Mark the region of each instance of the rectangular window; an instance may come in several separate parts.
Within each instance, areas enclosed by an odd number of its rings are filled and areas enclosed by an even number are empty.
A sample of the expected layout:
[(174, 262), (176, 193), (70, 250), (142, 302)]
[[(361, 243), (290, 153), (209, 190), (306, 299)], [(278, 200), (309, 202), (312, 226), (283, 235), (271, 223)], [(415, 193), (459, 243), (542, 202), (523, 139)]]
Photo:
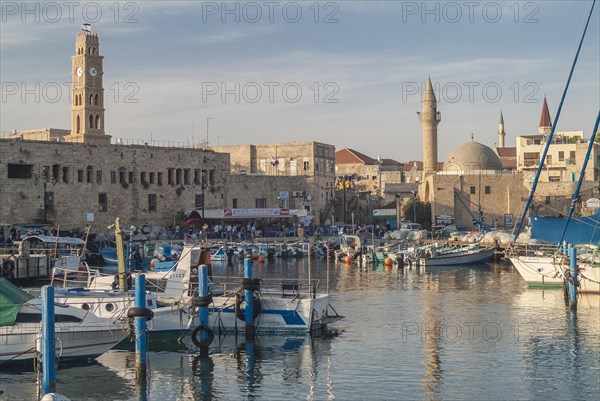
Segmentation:
[(232, 201), (232, 207), (234, 208), (238, 208), (238, 200), (237, 198), (233, 198)]
[(469, 193), (472, 194), (476, 194), (476, 187), (474, 186), (470, 186), (470, 188)]
[(99, 193), (98, 196), (98, 211), (101, 212), (106, 212), (107, 210), (107, 194), (105, 193)]
[(52, 166), (52, 181), (53, 179), (55, 183), (59, 181), (59, 173), (60, 169), (59, 165), (56, 165), (56, 164)]
[(102, 182), (102, 172), (101, 170), (97, 170), (96, 173), (96, 182), (97, 184), (101, 184)]
[(310, 164), (309, 161), (305, 160), (304, 162), (303, 160), (303, 167), (304, 171), (308, 171), (309, 169)]
[(33, 165), (29, 164), (12, 164), (8, 163), (8, 179), (31, 179), (33, 176)]
[(215, 184), (215, 170), (211, 170), (213, 169), (209, 170), (209, 184), (212, 186), (216, 185)]
[(63, 183), (68, 183), (69, 181), (69, 167), (63, 167), (63, 173), (62, 175)]
[(173, 168), (169, 168), (168, 171), (168, 175), (167, 179), (168, 181), (168, 185), (173, 185), (174, 183), (174, 170)]
[(134, 183), (134, 172), (129, 172), (128, 175), (128, 182), (132, 184)]
[(116, 171), (112, 170), (111, 171), (110, 173), (111, 179), (110, 178), (111, 184), (115, 184), (116, 182)]
[(255, 207), (258, 208), (266, 208), (266, 198), (256, 198), (255, 201)]
[(189, 185), (190, 183), (190, 169), (184, 169), (184, 185)]
[(122, 184), (126, 182), (126, 175), (124, 169), (120, 169), (119, 172), (119, 183)]
[(175, 172), (175, 184), (177, 185), (181, 185), (182, 181), (182, 171), (181, 169), (177, 169)]
[(145, 172), (141, 172), (140, 175), (140, 182), (143, 183), (147, 182), (146, 179), (146, 177), (147, 173)]
[(162, 186), (163, 184), (163, 174), (162, 172), (158, 172), (157, 175), (157, 184), (158, 186)]
[(575, 164), (576, 160), (576, 152), (574, 151), (570, 151), (570, 158), (572, 163)]
[(485, 186), (484, 188), (485, 194), (491, 194), (491, 186)]
[(193, 181), (195, 185), (199, 185), (200, 183), (200, 170), (196, 169), (194, 171), (194, 181)]
[(559, 151), (558, 155), (559, 157), (559, 161), (564, 161), (564, 151)]
[(93, 179), (93, 168), (90, 166), (88, 166), (86, 173), (86, 179), (87, 183), (92, 183)]
[(148, 197), (148, 209), (149, 213), (153, 213), (157, 211), (157, 198), (156, 194), (149, 194)]
[(154, 172), (150, 172), (149, 175), (149, 182), (150, 184), (154, 184), (155, 178), (155, 174)]
[(203, 207), (204, 199), (203, 194), (196, 194), (195, 197), (195, 207), (196, 209), (200, 209)]
[(80, 169), (79, 169), (77, 172), (77, 181), (81, 183), (82, 181), (83, 183), (84, 171)]

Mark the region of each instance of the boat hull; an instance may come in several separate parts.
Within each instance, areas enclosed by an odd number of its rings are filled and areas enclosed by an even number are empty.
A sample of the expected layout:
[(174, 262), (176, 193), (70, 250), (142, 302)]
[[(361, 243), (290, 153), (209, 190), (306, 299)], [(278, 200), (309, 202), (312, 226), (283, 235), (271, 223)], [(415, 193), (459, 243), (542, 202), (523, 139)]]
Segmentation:
[[(92, 358), (99, 356), (113, 347), (126, 337), (125, 327), (115, 327), (111, 329), (91, 323), (84, 326), (77, 324), (56, 324), (56, 342), (55, 347), (57, 355), (61, 361)], [(38, 345), (41, 328), (41, 323), (24, 323), (11, 326), (0, 327), (0, 364), (9, 363), (20, 363), (31, 362), (34, 358)]]
[[(563, 271), (567, 271), (568, 267), (555, 258), (550, 256), (513, 256), (509, 258), (521, 276), (531, 288), (563, 288), (565, 279)], [(588, 263), (579, 265), (580, 281), (578, 292), (583, 293), (600, 293), (600, 268)]]
[(474, 251), (459, 252), (455, 253), (443, 254), (430, 258), (421, 259), (421, 265), (426, 267), (439, 266), (458, 266), (472, 264), (484, 263), (491, 259), (495, 252), (495, 248), (488, 248), (486, 249), (478, 249)]
[[(572, 244), (596, 244), (600, 242), (600, 211), (593, 215), (569, 220), (566, 232), (563, 239)], [(531, 238), (550, 243), (560, 243), (563, 230), (567, 222), (567, 218), (559, 217), (549, 217), (533, 216), (531, 219)]]
[[(329, 321), (329, 294), (318, 295), (314, 299), (295, 296), (287, 298), (282, 297), (281, 293), (261, 292), (260, 300), (261, 304), (261, 312), (255, 319), (254, 323), (258, 334), (305, 333), (322, 329)], [(227, 297), (213, 297), (214, 304), (209, 307), (209, 327), (215, 331), (222, 332), (245, 331), (245, 321), (240, 318), (240, 313), (236, 314), (236, 303), (235, 298)]]

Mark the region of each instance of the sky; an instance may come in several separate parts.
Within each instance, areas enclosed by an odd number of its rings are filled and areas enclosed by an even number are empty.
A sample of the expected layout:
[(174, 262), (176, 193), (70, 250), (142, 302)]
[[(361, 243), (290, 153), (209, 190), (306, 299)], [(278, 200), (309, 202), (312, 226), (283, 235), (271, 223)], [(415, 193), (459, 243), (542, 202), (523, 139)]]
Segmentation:
[[(347, 147), (371, 156), (405, 161), (422, 159), (421, 127), (416, 112), (421, 110), (421, 97), (427, 77), (431, 77), (443, 118), (438, 127), (438, 154), (441, 162), (453, 148), (471, 139), (492, 147), (496, 144), (500, 111), (504, 116), (507, 146), (515, 146), (515, 136), (537, 133), (543, 99), (546, 94), (552, 119), (554, 119), (591, 4), (587, 1), (364, 1), (146, 2), (1, 2), (0, 77), (2, 88), (0, 107), (0, 130), (4, 135), (16, 130), (40, 128), (70, 128), (70, 105), (71, 57), (75, 51), (75, 38), (83, 23), (90, 23), (100, 39), (100, 54), (104, 56), (105, 133), (127, 141), (172, 141), (184, 144), (206, 142), (210, 145), (228, 145), (315, 141), (336, 145), (337, 150)], [(558, 131), (583, 130), (588, 138), (600, 106), (600, 13), (596, 5), (557, 127)]]

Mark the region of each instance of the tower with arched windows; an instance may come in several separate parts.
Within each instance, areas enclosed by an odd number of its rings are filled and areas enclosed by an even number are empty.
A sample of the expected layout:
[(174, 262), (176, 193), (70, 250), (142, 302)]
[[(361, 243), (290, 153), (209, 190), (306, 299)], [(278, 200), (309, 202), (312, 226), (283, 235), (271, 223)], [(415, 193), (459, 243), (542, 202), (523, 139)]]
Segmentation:
[(65, 137), (65, 141), (101, 144), (110, 144), (110, 136), (105, 134), (103, 74), (103, 57), (99, 53), (99, 40), (97, 34), (86, 28), (83, 32), (79, 32), (76, 37), (76, 43), (75, 54), (72, 58), (72, 97), (71, 120), (71, 134)]

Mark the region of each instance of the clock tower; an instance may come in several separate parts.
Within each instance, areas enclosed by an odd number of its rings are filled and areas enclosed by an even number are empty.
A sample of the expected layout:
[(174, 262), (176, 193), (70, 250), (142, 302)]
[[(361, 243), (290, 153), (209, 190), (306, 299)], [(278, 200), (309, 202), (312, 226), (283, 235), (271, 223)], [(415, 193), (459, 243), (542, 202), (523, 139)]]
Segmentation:
[(99, 144), (110, 144), (110, 136), (105, 134), (103, 74), (103, 57), (99, 53), (99, 42), (97, 34), (92, 32), (89, 24), (84, 24), (83, 31), (77, 34), (75, 54), (72, 58), (72, 97), (71, 120), (71, 133), (64, 139), (69, 142), (79, 142)]

